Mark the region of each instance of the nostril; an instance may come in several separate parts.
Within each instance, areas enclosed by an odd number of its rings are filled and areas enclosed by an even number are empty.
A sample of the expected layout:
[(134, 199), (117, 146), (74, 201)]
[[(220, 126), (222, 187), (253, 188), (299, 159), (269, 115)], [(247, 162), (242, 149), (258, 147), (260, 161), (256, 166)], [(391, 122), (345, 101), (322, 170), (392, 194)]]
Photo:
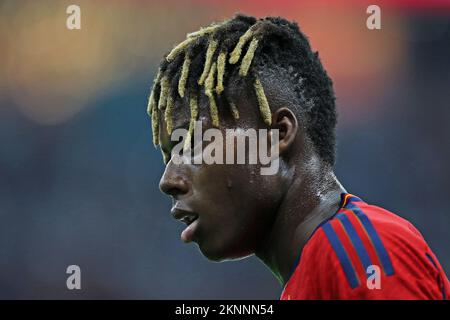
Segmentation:
[(182, 179), (175, 179), (177, 180), (169, 179), (162, 179), (160, 183), (160, 190), (164, 193), (170, 196), (174, 197), (182, 195), (187, 193), (189, 189), (187, 183)]
[(170, 188), (163, 192), (170, 196), (175, 197), (183, 193), (182, 192), (180, 189), (176, 188)]

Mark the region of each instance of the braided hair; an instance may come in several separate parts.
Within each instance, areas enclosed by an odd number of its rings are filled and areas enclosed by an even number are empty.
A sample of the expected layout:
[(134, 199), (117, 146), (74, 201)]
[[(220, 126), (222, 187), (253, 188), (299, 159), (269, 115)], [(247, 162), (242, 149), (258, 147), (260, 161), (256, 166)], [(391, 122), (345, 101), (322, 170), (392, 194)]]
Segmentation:
[[(153, 142), (155, 146), (159, 146), (159, 120), (163, 117), (169, 135), (173, 129), (173, 114), (177, 100), (182, 100), (181, 105), (189, 105), (191, 115), (187, 139), (185, 143), (189, 144), (199, 112), (199, 95), (204, 93), (209, 103), (209, 112), (213, 126), (219, 127), (219, 111), (216, 99), (224, 94), (224, 88), (228, 85), (237, 85), (230, 79), (234, 76), (250, 82), (259, 107), (260, 116), (266, 125), (270, 127), (272, 119), (271, 110), (262, 84), (258, 75), (261, 69), (269, 69), (279, 71), (289, 78), (286, 85), (292, 86), (298, 101), (293, 101), (304, 117), (307, 133), (320, 157), (333, 166), (335, 158), (335, 135), (334, 130), (336, 123), (335, 99), (331, 81), (321, 63), (317, 52), (313, 52), (307, 38), (299, 29), (297, 24), (280, 17), (267, 17), (259, 19), (249, 16), (238, 14), (231, 19), (220, 23), (213, 23), (195, 32), (187, 34), (187, 38), (166, 54), (159, 67), (149, 99), (147, 111), (152, 121)], [(239, 119), (239, 109), (231, 99), (227, 99), (229, 112), (234, 119)]]

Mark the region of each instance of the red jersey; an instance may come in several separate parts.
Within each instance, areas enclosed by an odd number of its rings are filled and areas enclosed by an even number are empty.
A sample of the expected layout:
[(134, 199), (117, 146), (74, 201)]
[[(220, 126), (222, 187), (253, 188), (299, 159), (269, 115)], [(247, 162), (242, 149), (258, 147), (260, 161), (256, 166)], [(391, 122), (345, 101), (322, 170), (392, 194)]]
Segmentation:
[(281, 296), (281, 300), (298, 299), (447, 299), (450, 293), (450, 286), (447, 276), (433, 253), (418, 230), (408, 221), (382, 208), (365, 203), (359, 198), (350, 194), (343, 194), (340, 208), (335, 215), (318, 226), (302, 250), (299, 262), (294, 272), (285, 286)]

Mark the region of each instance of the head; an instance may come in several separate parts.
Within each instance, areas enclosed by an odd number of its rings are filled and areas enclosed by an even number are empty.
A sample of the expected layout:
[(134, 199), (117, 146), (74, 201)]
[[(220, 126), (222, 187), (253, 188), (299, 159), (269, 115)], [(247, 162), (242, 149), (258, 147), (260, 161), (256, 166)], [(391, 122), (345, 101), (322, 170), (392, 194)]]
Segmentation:
[[(184, 241), (195, 241), (205, 256), (214, 261), (241, 258), (255, 253), (270, 232), (276, 218), (278, 210), (294, 178), (307, 182), (311, 175), (319, 175), (333, 166), (335, 153), (335, 132), (336, 116), (332, 83), (323, 68), (317, 53), (312, 51), (308, 41), (296, 24), (279, 17), (269, 17), (261, 19), (240, 15), (231, 19), (205, 27), (188, 35), (186, 39), (164, 56), (149, 99), (148, 112), (152, 120), (153, 143), (161, 148), (166, 168), (160, 182), (160, 189), (172, 198), (173, 204), (172, 215), (190, 225), (183, 234)], [(170, 151), (179, 141), (172, 141), (171, 134), (178, 128), (185, 128), (188, 134), (184, 142), (190, 145), (196, 119), (201, 121), (203, 131), (214, 127), (225, 134), (225, 129), (236, 129), (238, 133), (250, 129), (278, 130), (279, 171), (271, 175), (261, 175), (261, 164), (197, 164), (191, 163), (175, 164)], [(202, 142), (205, 148), (209, 142)]]

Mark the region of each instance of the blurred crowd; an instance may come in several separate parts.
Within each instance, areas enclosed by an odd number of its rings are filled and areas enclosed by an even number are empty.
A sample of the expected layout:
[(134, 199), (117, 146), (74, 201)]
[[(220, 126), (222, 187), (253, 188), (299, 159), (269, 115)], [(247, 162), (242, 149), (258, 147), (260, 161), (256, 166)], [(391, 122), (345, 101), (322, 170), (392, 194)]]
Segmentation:
[[(258, 16), (281, 15), (298, 22), (319, 54), (334, 83), (339, 113), (337, 175), (348, 191), (371, 203), (380, 205), (411, 221), (424, 235), (448, 274), (450, 270), (449, 228), (450, 222), (450, 10), (422, 10), (394, 7), (382, 11), (382, 30), (367, 30), (365, 7), (353, 4), (330, 8), (319, 2), (282, 1), (278, 2), (234, 1), (79, 1), (81, 12), (81, 30), (68, 30), (65, 24), (67, 3), (59, 1), (5, 1), (0, 4), (0, 298), (131, 298), (144, 299), (193, 298), (278, 299), (282, 289), (268, 269), (254, 257), (236, 262), (211, 263), (202, 256), (195, 245), (184, 245), (178, 238), (183, 225), (170, 218), (170, 201), (158, 191), (159, 179), (164, 169), (160, 153), (151, 143), (150, 122), (146, 115), (147, 97), (160, 57), (189, 32), (211, 22), (227, 18), (239, 11)], [(81, 266), (82, 291), (69, 291), (66, 287), (66, 267), (73, 264)]]

